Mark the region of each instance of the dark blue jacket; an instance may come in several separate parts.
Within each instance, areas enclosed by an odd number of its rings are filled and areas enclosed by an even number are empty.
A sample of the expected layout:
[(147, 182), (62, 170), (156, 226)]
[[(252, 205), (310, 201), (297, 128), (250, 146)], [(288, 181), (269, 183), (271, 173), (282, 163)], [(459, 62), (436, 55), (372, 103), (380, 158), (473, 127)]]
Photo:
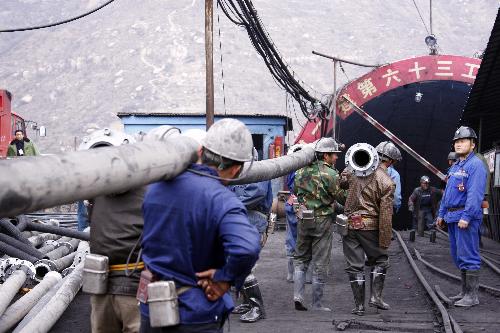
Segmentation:
[(230, 186), (231, 190), (235, 193), (238, 198), (245, 206), (249, 210), (256, 210), (265, 214), (268, 214), (271, 208), (273, 200), (273, 195), (272, 190), (271, 181), (263, 181), (258, 183), (254, 183), (245, 185), (240, 185)]
[[(443, 218), (448, 223), (455, 223), (462, 219), (468, 222), (475, 220), (480, 220), (482, 217), (482, 210), (481, 205), (484, 195), (487, 175), (483, 162), (471, 152), (464, 161), (460, 160), (451, 166), (448, 173), (448, 179), (439, 210), (438, 217)], [(465, 191), (459, 191), (459, 184), (463, 184)], [(464, 208), (453, 211), (447, 211), (451, 208), (459, 208), (462, 207)]]
[[(160, 182), (150, 185), (146, 194), (143, 206), (144, 220), (144, 230), (142, 244), (143, 251), (142, 255), (146, 266), (162, 280), (175, 280), (177, 287), (186, 286), (194, 287), (179, 296), (180, 319), (182, 324), (197, 324), (221, 321), (234, 306), (233, 302), (229, 294), (214, 302), (209, 301), (202, 290), (197, 285), (195, 273), (216, 268), (215, 281), (229, 281), (239, 289), (257, 260), (260, 249), (258, 233), (248, 221), (245, 208), (232, 192), (217, 180), (185, 171), (174, 179)], [(204, 165), (193, 164), (189, 168), (216, 176), (216, 171)], [(148, 317), (148, 306), (141, 303), (141, 313)]]

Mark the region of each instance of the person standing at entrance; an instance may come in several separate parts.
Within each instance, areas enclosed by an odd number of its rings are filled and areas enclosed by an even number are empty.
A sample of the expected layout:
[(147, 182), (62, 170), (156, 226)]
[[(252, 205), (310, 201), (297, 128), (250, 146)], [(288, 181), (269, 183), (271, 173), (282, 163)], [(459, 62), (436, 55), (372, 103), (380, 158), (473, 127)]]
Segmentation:
[[(420, 187), (415, 188), (408, 201), (409, 211), (413, 213), (413, 224), (412, 228), (421, 230), (428, 229), (428, 230), (433, 228), (434, 223), (442, 193), (442, 191), (430, 185), (430, 179), (427, 175), (420, 178)], [(422, 228), (418, 228), (419, 225)]]
[(474, 153), (475, 143), (478, 137), (472, 128), (461, 126), (455, 133), (453, 140), (454, 148), (459, 160), (449, 168), (448, 179), (436, 222), (437, 226), (443, 227), (446, 222), (449, 235), (451, 255), (456, 266), (461, 270), (462, 290), (458, 295), (449, 298), (456, 301), (454, 306), (469, 307), (479, 304), (478, 293), (481, 259), (479, 251), (479, 236), (478, 231), (481, 225), (483, 212), (481, 206), (484, 196), (487, 178), (486, 169), (483, 163)]

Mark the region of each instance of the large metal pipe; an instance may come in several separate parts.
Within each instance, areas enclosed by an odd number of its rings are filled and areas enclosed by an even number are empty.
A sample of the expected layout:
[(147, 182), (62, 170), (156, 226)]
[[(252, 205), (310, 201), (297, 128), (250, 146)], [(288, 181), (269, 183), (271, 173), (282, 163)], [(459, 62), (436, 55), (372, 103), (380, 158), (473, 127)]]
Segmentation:
[(12, 300), (26, 280), (27, 274), (22, 270), (17, 270), (12, 273), (0, 287), (0, 315), (2, 315)]
[(18, 258), (24, 260), (26, 260), (32, 263), (34, 263), (39, 260), (39, 259), (31, 255), (19, 250), (13, 246), (6, 243), (0, 241), (0, 253), (2, 253), (10, 257)]
[[(150, 141), (116, 147), (105, 147), (93, 150), (74, 152), (60, 155), (27, 157), (20, 159), (0, 161), (0, 174), (8, 174), (12, 176), (0, 178), (0, 216), (11, 216), (103, 195), (122, 192), (163, 179), (169, 179), (176, 176), (187, 168), (189, 164), (196, 161), (198, 144), (192, 139), (181, 135), (168, 138), (164, 141), (154, 142)], [(277, 178), (309, 164), (314, 160), (314, 150), (310, 147), (306, 147), (300, 151), (291, 155), (269, 160), (255, 162), (244, 179), (235, 183), (241, 184)], [(35, 229), (29, 229), (47, 232), (51, 231)], [(31, 170), (38, 170), (34, 174)], [(16, 181), (23, 178), (23, 182)]]
[(64, 312), (82, 286), (83, 280), (83, 263), (80, 263), (67, 278), (65, 278), (63, 283), (60, 288), (41, 311), (28, 322), (19, 332), (26, 333), (38, 332), (41, 333), (48, 332), (50, 329), (57, 321)]
[(24, 243), (14, 238), (8, 236), (8, 235), (0, 233), (0, 241), (16, 248), (19, 250), (24, 252), (39, 259), (43, 258), (45, 256), (29, 243), (30, 245)]
[(60, 244), (66, 242), (68, 242), (72, 239), (69, 237), (65, 236), (58, 239), (59, 240), (49, 241), (39, 249), (40, 252), (44, 254), (46, 254), (52, 251), (60, 246)]
[(26, 229), (33, 231), (38, 231), (48, 233), (75, 238), (88, 241), (90, 237), (89, 233), (75, 230), (71, 229), (54, 226), (41, 223), (32, 222), (28, 222)]
[(50, 240), (55, 240), (59, 238), (61, 236), (57, 235), (48, 233), (44, 233), (36, 235), (35, 235), (28, 238), (28, 239), (33, 246), (38, 247), (42, 245), (45, 241)]
[(119, 193), (157, 181), (166, 177), (170, 178), (180, 173), (191, 163), (197, 160), (196, 150), (198, 145), (194, 139), (178, 135), (173, 138), (168, 138), (163, 141), (148, 141), (116, 147), (106, 147), (57, 155), (29, 157), (20, 159), (4, 160), (0, 161), (0, 174), (10, 176), (0, 178), (0, 216), (14, 216), (24, 213), (90, 198), (106, 194)]
[(49, 272), (40, 283), (33, 288), (30, 292), (26, 294), (9, 307), (0, 318), (0, 333), (6, 332), (10, 329), (24, 317), (42, 297), (45, 294), (62, 279), (61, 275), (57, 272)]
[(43, 309), (52, 298), (66, 280), (68, 279), (69, 275), (68, 275), (51, 287), (29, 311), (20, 322), (13, 331), (13, 333), (16, 333), (23, 329), (31, 320), (34, 317)]
[(10, 219), (5, 218), (1, 218), (3, 219), (0, 219), (0, 229), (3, 229), (5, 233), (18, 240), (26, 244), (31, 244), (28, 240), (27, 238), (22, 235), (20, 230), (13, 224), (10, 221)]
[[(243, 179), (231, 182), (231, 184), (244, 184), (253, 183), (276, 178), (287, 175), (293, 171), (297, 170), (306, 166), (313, 162), (315, 159), (314, 147), (305, 145), (299, 152), (277, 158), (254, 162), (247, 174), (243, 169)], [(248, 169), (251, 163), (247, 162), (244, 169)]]

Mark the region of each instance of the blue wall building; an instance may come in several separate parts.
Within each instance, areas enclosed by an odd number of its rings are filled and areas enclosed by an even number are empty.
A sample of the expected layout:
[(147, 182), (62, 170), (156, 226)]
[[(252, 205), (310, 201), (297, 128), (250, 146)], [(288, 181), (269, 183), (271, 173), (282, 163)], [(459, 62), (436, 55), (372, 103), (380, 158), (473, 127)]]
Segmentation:
[[(288, 131), (293, 130), (291, 118), (285, 116), (273, 115), (215, 115), (215, 121), (224, 118), (234, 118), (243, 122), (249, 129), (252, 134), (254, 144), (259, 154), (259, 160), (269, 158), (269, 146), (278, 136), (282, 137), (284, 142)], [(206, 129), (206, 122), (205, 114), (200, 114), (144, 113), (117, 113), (124, 126), (125, 133), (134, 134), (141, 131), (146, 132), (155, 127), (163, 125), (168, 125), (176, 127), (183, 131), (190, 129)], [(283, 187), (283, 182), (280, 178), (272, 181), (274, 197)]]

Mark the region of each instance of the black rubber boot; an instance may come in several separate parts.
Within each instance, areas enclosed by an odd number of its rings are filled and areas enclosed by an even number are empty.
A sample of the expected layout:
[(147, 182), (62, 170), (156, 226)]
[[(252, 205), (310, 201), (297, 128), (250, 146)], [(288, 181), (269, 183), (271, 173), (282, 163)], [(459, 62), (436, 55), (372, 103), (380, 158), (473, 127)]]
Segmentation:
[(288, 257), (288, 265), (287, 263), (288, 268), (287, 275), (287, 279), (286, 277), (287, 282), (289, 282), (293, 283), (294, 279), (294, 272), (293, 257)]
[(305, 272), (300, 269), (301, 268), (295, 267), (294, 276), (294, 301), (295, 309), (299, 311), (307, 311), (307, 309), (304, 304), (304, 300), (305, 278)]
[(249, 297), (248, 298), (247, 293), (245, 289), (246, 279), (243, 287), (241, 291), (241, 294), (243, 299), (241, 304), (235, 307), (232, 311), (233, 314), (243, 314), (249, 311), (251, 308)]
[(462, 288), (460, 293), (454, 296), (450, 297), (448, 298), (453, 301), (457, 301), (461, 299), (465, 296), (466, 290), (466, 272), (465, 270), (461, 270), (461, 284)]
[(240, 317), (240, 321), (245, 322), (255, 322), (261, 319), (265, 319), (265, 313), (263, 300), (262, 296), (257, 279), (252, 274), (245, 280), (244, 287), (245, 291), (249, 301), (250, 306), (250, 310), (248, 311)]
[(387, 270), (379, 266), (374, 266), (371, 271), (371, 295), (369, 303), (370, 306), (378, 308), (384, 310), (389, 310), (390, 306), (382, 300), (382, 294)]
[(465, 294), (463, 298), (453, 304), (456, 306), (461, 307), (471, 307), (479, 304), (478, 294), (479, 284), (479, 269), (474, 271), (466, 271), (466, 285)]
[(365, 300), (365, 277), (363, 273), (352, 274), (352, 272), (349, 276), (350, 283), (354, 298), (355, 308), (350, 312), (352, 313), (363, 317), (365, 310), (364, 302)]

